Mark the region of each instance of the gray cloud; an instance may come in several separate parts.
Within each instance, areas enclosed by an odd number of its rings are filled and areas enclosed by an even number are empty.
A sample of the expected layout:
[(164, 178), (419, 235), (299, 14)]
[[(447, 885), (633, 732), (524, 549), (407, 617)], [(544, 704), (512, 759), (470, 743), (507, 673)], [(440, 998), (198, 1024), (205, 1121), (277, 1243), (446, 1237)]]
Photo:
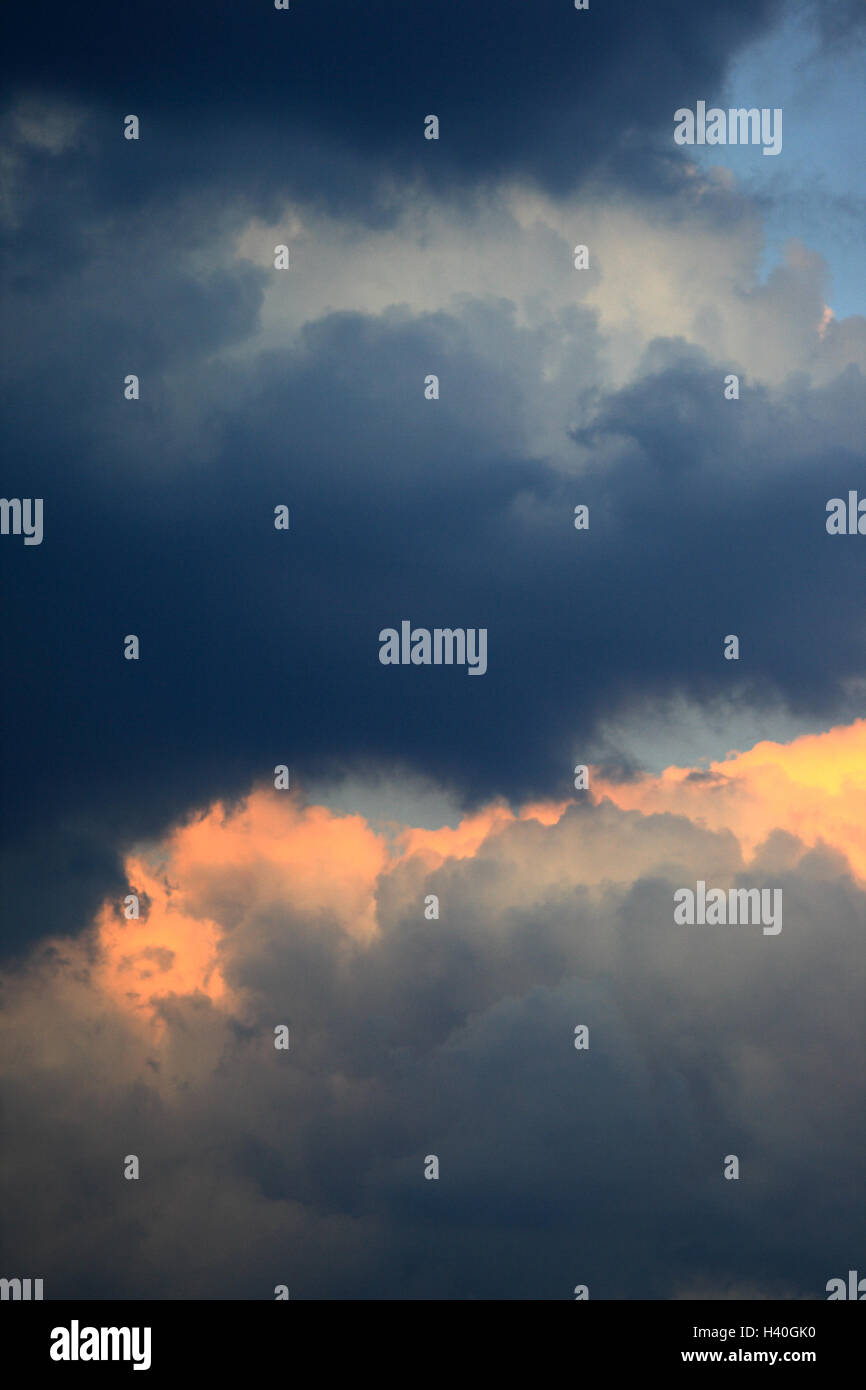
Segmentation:
[[(353, 935), (352, 909), (298, 908), (292, 883), (266, 873), (265, 843), (254, 897), (229, 863), (182, 884), (187, 909), (225, 924), (221, 966), (236, 1001), (230, 1010), (199, 995), (165, 1000), (163, 1041), (151, 1042), (75, 968), (76, 950), (38, 960), (7, 981), (5, 1027), (32, 1039), (3, 1079), (11, 1135), (2, 1163), (8, 1213), (5, 1264), (39, 1271), (51, 1296), (270, 1297), (275, 1283), (288, 1283), (294, 1297), (568, 1298), (575, 1283), (587, 1282), (594, 1298), (676, 1297), (701, 1288), (754, 1290), (740, 1295), (822, 1298), (827, 1278), (849, 1265), (862, 1240), (857, 1161), (863, 1142), (863, 1089), (857, 1002), (862, 985), (862, 896), (839, 853), (773, 837), (746, 870), (733, 835), (713, 834), (674, 815), (640, 817), (605, 804), (569, 810), (557, 826), (518, 822), (491, 836), (473, 859), (405, 860), (380, 878), (376, 897), (380, 935), (365, 944)], [(784, 930), (774, 939), (753, 928), (684, 928), (673, 925), (672, 890), (699, 877), (716, 882), (771, 882), (784, 890)], [(123, 1182), (120, 1159), (133, 1151), (143, 1160), (140, 1183)], [(273, 1023), (292, 1024), (292, 1052), (273, 1051)], [(423, 1159), (432, 1152), (442, 1161), (440, 1182), (423, 1180)], [(441, 920), (423, 920), (426, 893), (440, 894)], [(740, 1156), (740, 1183), (722, 1179), (723, 1158)], [(590, 1050), (572, 1048), (577, 1023), (590, 1025)]]

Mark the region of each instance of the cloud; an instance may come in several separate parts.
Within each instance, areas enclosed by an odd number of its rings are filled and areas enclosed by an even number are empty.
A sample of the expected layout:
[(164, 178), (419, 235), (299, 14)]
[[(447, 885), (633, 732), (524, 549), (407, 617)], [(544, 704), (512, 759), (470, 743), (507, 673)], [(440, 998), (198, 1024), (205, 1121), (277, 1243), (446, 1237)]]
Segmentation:
[[(816, 19), (826, 46), (785, 98), (786, 159), (708, 169), (670, 140), (676, 107), (791, 69), (790, 3), (732, 0), (721, 9), (607, 0), (583, 14), (565, 0), (416, 6), (393, 2), (151, 6), (147, 16), (97, 0), (83, 15), (58, 4), (13, 15), (0, 120), (0, 219), (5, 335), (4, 493), (45, 499), (44, 544), (2, 537), (5, 655), (2, 1044), (4, 1267), (45, 1279), (48, 1297), (267, 1297), (286, 1282), (295, 1298), (568, 1298), (585, 1281), (593, 1298), (816, 1298), (862, 1247), (862, 926), (864, 901), (861, 538), (826, 535), (825, 502), (855, 487), (864, 462), (866, 319), (840, 315), (838, 274), (859, 202), (844, 183), (847, 82), (830, 109), (816, 74), (860, 25), (852, 5)], [(380, 666), (377, 633), (402, 621), (489, 628), (488, 674)], [(672, 892), (702, 879), (723, 886), (775, 885), (784, 891), (784, 931), (676, 927)], [(593, 763), (592, 792), (573, 798), (574, 763)], [(291, 766), (292, 795), (272, 791), (275, 764)], [(274, 245), (291, 244), (292, 271), (274, 271)], [(125, 1154), (140, 1155), (141, 1181), (122, 1180)], [(140, 115), (141, 141), (122, 139), (126, 113)], [(274, 505), (291, 507), (291, 530), (273, 530)], [(129, 632), (141, 637), (141, 662), (121, 657)], [(722, 660), (728, 632), (740, 635), (740, 662)], [(441, 140), (422, 139), (428, 111), (441, 117)], [(721, 1177), (729, 1152), (741, 1157), (741, 1181)], [(291, 1027), (291, 1052), (274, 1051), (276, 1025)], [(440, 1182), (422, 1178), (427, 1153), (441, 1158)], [(136, 372), (142, 399), (125, 402), (121, 384)], [(574, 531), (575, 504), (590, 506), (590, 530)], [(590, 269), (573, 269), (575, 244), (590, 246)], [(576, 1024), (590, 1027), (590, 1051), (572, 1047)], [(740, 375), (739, 401), (721, 394), (727, 373)], [(440, 400), (423, 399), (427, 373), (440, 377)], [(140, 896), (141, 918), (122, 915), (127, 893)]]
[[(574, 1283), (588, 1282), (592, 1297), (764, 1297), (823, 1298), (826, 1280), (848, 1266), (861, 1239), (857, 1155), (863, 1148), (863, 1097), (857, 1001), (862, 988), (863, 884), (847, 862), (862, 850), (851, 812), (862, 792), (863, 724), (814, 740), (757, 749), (699, 779), (675, 769), (618, 805), (604, 784), (592, 800), (512, 811), (496, 804), (452, 829), (391, 833), (262, 788), (231, 809), (216, 805), (128, 861), (127, 878), (147, 895), (148, 913), (129, 923), (108, 903), (86, 936), (43, 943), (4, 982), (3, 1096), (11, 1136), (2, 1159), (7, 1265), (39, 1271), (50, 1297), (272, 1297), (275, 1283), (288, 1283), (293, 1298), (570, 1298)], [(673, 890), (702, 878), (714, 884), (782, 886), (785, 928), (774, 938), (755, 928), (684, 928), (673, 923)], [(739, 1183), (723, 1180), (723, 1159), (736, 1152), (742, 1165)], [(141, 1181), (121, 1179), (125, 1154), (140, 1156)], [(274, 1026), (290, 1026), (291, 1051), (273, 1049)], [(439, 1183), (423, 1180), (425, 1155), (440, 1157)], [(574, 1050), (574, 1028), (590, 1027), (589, 1050)], [(424, 917), (428, 894), (439, 895), (440, 919)], [(802, 810), (811, 792), (821, 837)]]
[[(768, 29), (783, 8), (777, 0), (729, 0), (720, 14), (697, 13), (688, 0), (672, 0), (664, 6), (638, 6), (618, 0), (582, 14), (560, 0), (537, 0), (530, 10), (518, 0), (489, 5), (450, 2), (428, 10), (386, 0), (335, 0), (327, 6), (300, 3), (283, 13), (268, 5), (240, 9), (228, 0), (177, 6), (154, 4), (145, 29), (123, 8), (97, 0), (84, 18), (50, 2), (37, 19), (20, 9), (13, 18), (5, 80), (22, 92), (51, 90), (91, 102), (99, 111), (98, 139), (107, 147), (116, 142), (118, 173), (126, 157), (121, 122), (127, 111), (140, 115), (143, 132), (132, 181), (122, 177), (106, 197), (139, 201), (169, 183), (193, 188), (217, 181), (243, 189), (262, 206), (290, 182), (339, 205), (382, 207), (382, 182), (419, 176), (438, 188), (517, 172), (557, 189), (572, 187), (589, 170), (603, 166), (615, 181), (646, 186), (666, 173), (672, 112), (695, 94), (717, 88), (731, 59), (743, 46)], [(439, 142), (423, 139), (424, 117), (434, 111), (443, 123)]]
[[(617, 722), (663, 698), (706, 709), (725, 699), (749, 721), (771, 708), (802, 728), (852, 717), (862, 665), (855, 540), (826, 536), (825, 503), (855, 483), (864, 434), (862, 319), (825, 320), (821, 261), (795, 245), (784, 270), (759, 283), (755, 210), (734, 192), (700, 182), (667, 214), (638, 198), (605, 206), (597, 189), (580, 214), (596, 253), (586, 280), (570, 266), (579, 210), (508, 184), (460, 215), (420, 198), (399, 229), (358, 230), (360, 279), (352, 286), (351, 223), (293, 201), (303, 261), (283, 277), (263, 257), (282, 222), (251, 222), (245, 206), (183, 196), (155, 203), (152, 218), (100, 213), (84, 147), (60, 175), (53, 156), (35, 164), (13, 239), (26, 258), (8, 288), (16, 329), (5, 367), (18, 410), (8, 435), (6, 494), (45, 497), (45, 540), (40, 548), (3, 545), (8, 587), (9, 718), (6, 941), (13, 951), (43, 933), (46, 920), (74, 931), (120, 881), (122, 856), (135, 844), (217, 800), (237, 797), (281, 761), (303, 785), (402, 774), (431, 778), (465, 809), (500, 795), (518, 802), (567, 794), (573, 763), (591, 758)], [(419, 625), (487, 626), (490, 670), (455, 697), (451, 671), (386, 670), (377, 663), (377, 632), (406, 618)], [(59, 177), (73, 214), (59, 259), (49, 213)], [(722, 637), (735, 630), (744, 645), (740, 664), (721, 662)], [(743, 371), (740, 401), (724, 401), (721, 384), (730, 369)], [(140, 664), (122, 661), (122, 638), (134, 631), (143, 641)], [(124, 401), (121, 381), (131, 369), (141, 374), (142, 400)], [(273, 532), (275, 504), (291, 507), (292, 531)], [(573, 531), (576, 503), (591, 506), (591, 530)], [(424, 401), (424, 376), (440, 375), (441, 400)], [(633, 766), (635, 751), (612, 745), (607, 760)]]
[(713, 761), (704, 773), (671, 766), (658, 778), (649, 777), (626, 783), (594, 782), (596, 794), (610, 798), (623, 809), (638, 809), (645, 814), (676, 810), (715, 830), (731, 828), (746, 851), (751, 852), (777, 829), (783, 829), (804, 844), (828, 843), (843, 851), (859, 878), (866, 879), (866, 834), (860, 822), (866, 789), (862, 776), (866, 761), (866, 722), (859, 720), (852, 725), (800, 738), (788, 745), (762, 740), (747, 752), (731, 754), (725, 761)]
[(820, 8), (815, 14), (826, 50), (832, 53), (843, 47), (849, 51), (851, 44), (862, 43), (866, 37), (866, 15), (858, 0), (841, 0), (831, 8)]
[[(846, 493), (862, 460), (865, 321), (828, 318), (828, 266), (796, 238), (772, 275), (759, 273), (767, 197), (745, 195), (728, 171), (702, 173), (670, 146), (670, 114), (698, 81), (705, 95), (741, 47), (772, 27), (780, 5), (736, 3), (717, 16), (684, 4), (572, 10), (557, 4), (456, 8), (452, 20), (385, 4), (248, 13), (224, 6), (153, 12), (148, 34), (132, 33), (125, 11), (98, 5), (82, 27), (61, 8), (15, 18), (20, 40), (2, 118), (7, 392), (16, 405), (5, 436), (5, 493), (45, 498), (45, 543), (34, 549), (4, 543), (8, 680), (3, 920), (5, 949), (15, 953), (52, 927), (77, 931), (120, 886), (129, 850), (219, 800), (230, 803), (284, 760), (305, 788), (432, 781), (459, 814), (502, 796), (515, 804), (567, 794), (575, 760), (635, 771), (650, 761), (647, 736), (633, 738), (635, 710), (688, 707), (702, 731), (719, 707), (732, 717), (731, 743), (770, 722), (789, 733), (853, 717), (862, 670), (855, 540), (829, 541), (822, 526), (826, 496)], [(376, 633), (404, 617), (418, 624), (487, 625), (491, 669), (457, 694), (447, 672), (386, 671), (376, 663)], [(442, 101), (443, 138), (435, 148), (421, 138), (421, 70)], [(721, 665), (719, 639), (733, 629), (743, 636), (743, 662)], [(122, 140), (122, 115), (141, 106), (142, 141)], [(592, 530), (578, 537), (570, 523), (578, 501), (592, 506)], [(741, 401), (724, 402), (720, 382), (732, 369), (741, 373)], [(273, 271), (273, 245), (292, 242), (293, 271)], [(143, 639), (137, 669), (119, 655), (126, 632)], [(292, 532), (273, 533), (273, 507), (291, 506)], [(571, 268), (577, 241), (591, 245), (591, 270)], [(122, 379), (138, 373), (142, 400), (124, 401)], [(440, 375), (441, 400), (423, 400), (423, 378)], [(368, 60), (339, 65), (363, 34)]]

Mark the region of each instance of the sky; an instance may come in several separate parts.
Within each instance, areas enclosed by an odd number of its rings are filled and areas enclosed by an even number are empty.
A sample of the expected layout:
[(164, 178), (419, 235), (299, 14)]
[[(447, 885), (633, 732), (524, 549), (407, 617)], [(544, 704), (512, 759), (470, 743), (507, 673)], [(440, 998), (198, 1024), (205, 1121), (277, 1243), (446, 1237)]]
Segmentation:
[[(0, 977), (3, 1271), (46, 1280), (46, 1297), (216, 1298), (401, 1299), (548, 1299), (817, 1298), (862, 1257), (863, 1035), (866, 744), (861, 535), (828, 533), (828, 502), (866, 487), (863, 94), (866, 10), (858, 3), (594, 0), (585, 12), (562, 0), (439, 3), (161, 3), (137, 12), (98, 1), (81, 13), (52, 1), (36, 10), (14, 5), (0, 100), (4, 498), (43, 498), (42, 543), (0, 534), (4, 605)], [(698, 105), (782, 109), (783, 148), (678, 145), (673, 113)], [(381, 663), (382, 632), (415, 627), (486, 630), (488, 667)], [(783, 926), (677, 923), (674, 894), (698, 886), (783, 893)]]
[(785, 164), (779, 169), (757, 171), (747, 147), (703, 147), (701, 162), (707, 167), (729, 167), (754, 197), (770, 195), (765, 211), (766, 250), (761, 269), (765, 275), (781, 257), (785, 242), (793, 234), (804, 239), (821, 254), (828, 267), (831, 306), (837, 318), (865, 314), (866, 306), (860, 234), (866, 194), (866, 156), (863, 149), (859, 109), (862, 104), (862, 46), (850, 40), (865, 23), (862, 5), (825, 6), (818, 18), (823, 27), (823, 42), (816, 42), (814, 5), (790, 6), (781, 25), (742, 51), (734, 61), (721, 89), (720, 104), (737, 107), (753, 105), (750, 92), (762, 90), (761, 103), (783, 109)]

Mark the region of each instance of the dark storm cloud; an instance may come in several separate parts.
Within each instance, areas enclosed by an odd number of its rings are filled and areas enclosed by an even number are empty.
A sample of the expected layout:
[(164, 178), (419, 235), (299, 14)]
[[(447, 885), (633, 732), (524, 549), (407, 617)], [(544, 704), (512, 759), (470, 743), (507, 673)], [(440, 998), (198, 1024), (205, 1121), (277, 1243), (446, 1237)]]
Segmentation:
[[(436, 7), (296, 4), (287, 15), (264, 7), (184, 6), (138, 14), (121, 6), (18, 8), (9, 52), (4, 219), (5, 496), (45, 498), (45, 541), (37, 548), (3, 537), (5, 714), (3, 823), (6, 837), (5, 941), (15, 950), (46, 930), (75, 927), (120, 883), (119, 850), (218, 796), (234, 797), (281, 761), (303, 780), (356, 766), (413, 766), (470, 798), (568, 791), (570, 765), (609, 710), (647, 691), (716, 695), (739, 682), (827, 712), (840, 712), (840, 683), (860, 666), (848, 581), (857, 557), (822, 532), (823, 500), (855, 484), (857, 448), (849, 443), (859, 381), (773, 403), (747, 391), (736, 409), (723, 410), (716, 368), (696, 357), (645, 366), (646, 381), (613, 396), (604, 388), (604, 343), (592, 312), (572, 310), (567, 368), (575, 382), (575, 446), (598, 445), (605, 458), (570, 483), (536, 451), (524, 425), (527, 403), (541, 398), (544, 340), (519, 326), (504, 300), (436, 314), (335, 314), (308, 325), (297, 347), (231, 365), (224, 355), (253, 336), (270, 273), (223, 254), (254, 204), (276, 215), (288, 193), (362, 206), (371, 194), (370, 176), (406, 177), (437, 162), (443, 194), (505, 171), (568, 187), (616, 145), (624, 179), (648, 181), (645, 141), (668, 124), (674, 106), (710, 89), (732, 51), (770, 21), (776, 6), (739, 2), (701, 13), (690, 2), (672, 5)], [(421, 626), (487, 626), (491, 643), (488, 675), (380, 667), (377, 632), (406, 618)], [(34, 135), (33, 112), (60, 110), (68, 102), (68, 137)], [(435, 361), (448, 387), (435, 407), (423, 402), (418, 384)], [(733, 630), (745, 641), (740, 670), (720, 664), (721, 637)], [(446, 122), (438, 146), (421, 139), (421, 118), (432, 109)], [(120, 118), (135, 109), (145, 124), (137, 145), (121, 139)], [(124, 403), (119, 384), (129, 370), (142, 375), (142, 401)], [(791, 638), (792, 623), (818, 618), (813, 650)], [(570, 517), (578, 500), (592, 505), (592, 530), (575, 534)], [(273, 532), (273, 506), (292, 507), (292, 532)], [(142, 662), (121, 660), (125, 634), (141, 637)], [(794, 477), (778, 481), (791, 443)]]
[[(714, 90), (733, 54), (768, 27), (782, 9), (781, 0), (729, 0), (708, 8), (683, 0), (656, 4), (609, 0), (577, 13), (570, 0), (446, 0), (433, 4), (388, 0), (297, 0), (288, 12), (276, 12), (268, 0), (237, 5), (233, 0), (161, 1), (146, 10), (99, 0), (83, 9), (53, 1), (36, 9), (16, 4), (3, 69), (10, 90), (62, 93), (99, 110), (94, 134), (104, 149), (104, 196), (113, 203), (139, 199), (168, 185), (226, 184), (264, 201), (285, 190), (360, 204), (374, 199), (370, 180), (421, 173), (437, 185), (519, 172), (553, 189), (569, 188), (591, 168), (602, 165), (618, 177), (646, 186), (650, 152), (661, 129), (667, 146), (674, 109)], [(122, 116), (139, 114), (143, 133), (132, 163), (120, 134)], [(433, 112), (443, 121), (439, 144), (422, 139), (423, 118)], [(664, 177), (664, 161), (651, 161), (657, 179)]]
[[(722, 399), (722, 368), (683, 343), (655, 343), (635, 381), (617, 392), (604, 389), (601, 338), (591, 312), (572, 310), (569, 370), (575, 380), (574, 477), (533, 455), (524, 424), (524, 405), (544, 390), (538, 335), (519, 326), (508, 302), (465, 302), (449, 313), (332, 314), (306, 326), (296, 345), (233, 364), (216, 354), (252, 332), (269, 272), (199, 266), (163, 251), (156, 231), (130, 222), (91, 230), (89, 255), (36, 292), (29, 276), (8, 287), (17, 328), (7, 367), (17, 410), (6, 447), (5, 495), (45, 498), (45, 540), (38, 548), (4, 537), (6, 667), (5, 825), (11, 861), (6, 940), (14, 946), (81, 921), (82, 908), (118, 886), (117, 850), (218, 796), (233, 797), (284, 761), (301, 782), (365, 766), (409, 765), (469, 798), (569, 793), (572, 766), (603, 717), (643, 696), (679, 692), (708, 701), (730, 693), (835, 718), (850, 712), (845, 681), (863, 673), (855, 539), (827, 537), (824, 505), (862, 478), (863, 390), (856, 367), (820, 389), (797, 377), (779, 393), (744, 385), (739, 403)], [(386, 668), (378, 662), (378, 632), (407, 618), (416, 626), (488, 627), (489, 672), (477, 680), (460, 669)], [(435, 406), (423, 400), (422, 381), (433, 362), (448, 388)], [(119, 382), (134, 365), (146, 384), (141, 402), (123, 402)], [(141, 638), (142, 660), (123, 661), (121, 641), (130, 632)], [(721, 660), (727, 633), (741, 637), (740, 664)], [(275, 504), (291, 506), (291, 532), (273, 530)], [(591, 506), (590, 531), (573, 530), (575, 503)], [(182, 209), (166, 215), (163, 236), (188, 225)]]

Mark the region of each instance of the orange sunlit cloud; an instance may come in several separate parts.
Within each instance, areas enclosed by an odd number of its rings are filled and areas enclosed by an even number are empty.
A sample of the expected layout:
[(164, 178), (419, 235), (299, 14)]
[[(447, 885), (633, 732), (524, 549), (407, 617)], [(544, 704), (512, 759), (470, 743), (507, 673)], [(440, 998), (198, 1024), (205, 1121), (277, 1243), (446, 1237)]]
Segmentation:
[[(240, 922), (216, 919), (224, 902), (244, 905), (231, 909), (248, 917), (275, 906), (333, 921), (351, 938), (364, 942), (377, 935), (376, 896), (379, 877), (416, 854), (432, 864), (476, 856), (482, 845), (521, 821), (533, 820), (548, 828), (558, 822), (570, 802), (529, 804), (516, 815), (500, 801), (465, 817), (456, 827), (403, 827), (393, 841), (373, 829), (361, 815), (344, 815), (266, 790), (256, 790), (231, 814), (218, 802), (196, 821), (176, 828), (161, 847), (158, 868), (141, 855), (129, 857), (126, 867), (131, 890), (141, 895), (146, 911), (141, 920), (125, 920), (116, 903), (105, 904), (97, 922), (100, 958), (94, 981), (116, 1003), (149, 1019), (161, 998), (200, 992), (218, 1006), (232, 1008), (234, 1003), (220, 970), (220, 943)], [(787, 830), (809, 846), (820, 840), (845, 852), (856, 874), (866, 877), (866, 720), (821, 734), (801, 737), (786, 745), (766, 741), (711, 765), (706, 773), (675, 767), (630, 783), (612, 784), (594, 774), (591, 783), (593, 801), (607, 799), (622, 810), (680, 815), (711, 830), (733, 832), (748, 858), (774, 829)]]
[(96, 923), (101, 956), (95, 982), (118, 1003), (150, 1016), (154, 1004), (169, 995), (202, 992), (214, 1003), (231, 1004), (219, 966), (220, 943), (231, 922), (216, 922), (208, 909), (208, 899), (215, 896), (246, 904), (248, 909), (281, 902), (297, 912), (331, 914), (349, 934), (365, 939), (376, 931), (375, 881), (390, 859), (385, 841), (358, 815), (338, 816), (320, 806), (302, 807), (296, 799), (256, 790), (232, 815), (218, 802), (199, 819), (175, 829), (162, 847), (160, 869), (152, 868), (142, 856), (129, 856), (125, 866), (130, 889), (142, 899), (142, 918), (126, 920), (116, 903), (105, 903)]
[(705, 777), (687, 768), (668, 767), (660, 776), (617, 785), (594, 778), (592, 785), (595, 797), (607, 797), (621, 809), (680, 814), (712, 830), (728, 829), (738, 837), (745, 855), (750, 855), (774, 829), (784, 829), (811, 846), (820, 840), (846, 853), (856, 874), (866, 877), (866, 723), (861, 719), (849, 726), (841, 726), (820, 734), (803, 736), (788, 744), (763, 741), (747, 751), (710, 764)]
[(516, 817), (505, 804), (497, 802), (462, 820), (456, 828), (447, 826), (436, 829), (406, 828), (397, 841), (404, 856), (424, 852), (442, 859), (450, 857), (457, 858), (474, 857), (484, 840), (518, 820), (534, 819), (545, 825), (556, 824), (570, 803), (565, 801), (557, 803), (533, 803), (521, 809)]
[(101, 991), (135, 1011), (145, 1011), (149, 1016), (151, 1001), (173, 994), (206, 993), (214, 1002), (225, 998), (225, 985), (217, 965), (221, 930), (216, 923), (189, 915), (175, 898), (162, 876), (150, 870), (142, 859), (131, 855), (125, 865), (131, 889), (142, 901), (142, 918), (127, 920), (115, 903), (105, 903), (96, 922), (100, 949), (100, 962), (93, 976)]

